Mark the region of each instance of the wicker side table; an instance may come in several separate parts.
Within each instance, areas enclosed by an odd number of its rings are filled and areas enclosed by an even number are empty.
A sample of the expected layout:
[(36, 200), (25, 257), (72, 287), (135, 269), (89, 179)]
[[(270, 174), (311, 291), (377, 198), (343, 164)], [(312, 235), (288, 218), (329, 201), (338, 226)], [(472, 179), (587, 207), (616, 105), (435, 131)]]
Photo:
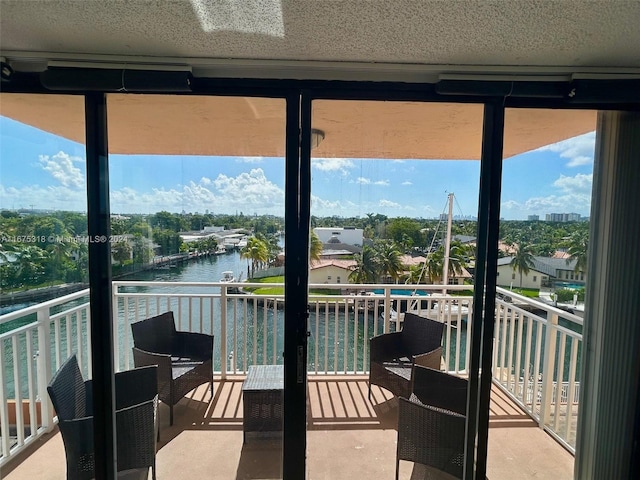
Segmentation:
[(242, 387), (243, 397), (243, 439), (246, 443), (247, 433), (254, 433), (262, 435), (276, 434), (281, 435), (283, 426), (284, 369), (282, 365), (258, 365), (249, 367), (248, 373)]

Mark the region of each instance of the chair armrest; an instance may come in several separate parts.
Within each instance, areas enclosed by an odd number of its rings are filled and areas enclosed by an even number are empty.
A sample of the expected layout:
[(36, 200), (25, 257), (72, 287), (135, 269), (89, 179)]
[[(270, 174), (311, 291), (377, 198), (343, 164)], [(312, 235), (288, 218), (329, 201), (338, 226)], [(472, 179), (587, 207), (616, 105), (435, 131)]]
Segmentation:
[(184, 332), (176, 332), (173, 344), (173, 353), (178, 356), (191, 358), (201, 360), (212, 360), (213, 354), (214, 336), (200, 333)]
[(172, 381), (172, 368), (171, 355), (150, 352), (134, 347), (133, 348), (134, 363), (136, 367), (152, 366), (157, 365), (157, 377), (159, 381), (168, 382)]
[(437, 370), (441, 370), (442, 351), (442, 347), (439, 347), (429, 352), (413, 356), (413, 362), (415, 365), (419, 365)]
[(395, 332), (379, 335), (370, 339), (370, 357), (371, 361), (379, 361), (392, 359), (399, 355), (402, 337), (400, 332)]
[(157, 373), (158, 367), (155, 365), (141, 367), (126, 371), (120, 372), (115, 375), (116, 406), (116, 410), (118, 410), (152, 400), (158, 395), (158, 380)]

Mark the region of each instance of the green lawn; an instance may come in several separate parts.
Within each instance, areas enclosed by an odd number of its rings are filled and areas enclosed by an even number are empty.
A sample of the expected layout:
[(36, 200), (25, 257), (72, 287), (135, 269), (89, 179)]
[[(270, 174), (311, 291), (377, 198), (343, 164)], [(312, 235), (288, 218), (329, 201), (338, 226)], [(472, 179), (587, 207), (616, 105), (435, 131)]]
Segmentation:
[(538, 298), (539, 296), (539, 289), (527, 288), (513, 288), (512, 290), (513, 292), (524, 296), (530, 298)]
[[(258, 295), (284, 295), (284, 286), (280, 287), (245, 287), (244, 290)], [(257, 279), (252, 279), (250, 283), (277, 283), (284, 284), (284, 276), (273, 276)], [(310, 289), (310, 294), (319, 295), (340, 295), (340, 290), (336, 289), (318, 288), (316, 289)]]

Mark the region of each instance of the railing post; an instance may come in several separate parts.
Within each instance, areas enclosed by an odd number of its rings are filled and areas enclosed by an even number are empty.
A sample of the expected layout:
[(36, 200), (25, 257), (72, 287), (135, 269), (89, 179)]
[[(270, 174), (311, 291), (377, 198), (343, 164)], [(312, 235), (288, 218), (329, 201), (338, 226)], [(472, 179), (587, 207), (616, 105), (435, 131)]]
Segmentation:
[(220, 298), (221, 304), (221, 314), (220, 339), (221, 351), (220, 355), (221, 363), (221, 375), (222, 379), (226, 379), (228, 370), (227, 365), (227, 315), (228, 311), (227, 300), (227, 287), (226, 284), (221, 286), (221, 294)]
[(53, 428), (53, 409), (47, 391), (48, 384), (52, 376), (51, 359), (52, 352), (51, 349), (51, 333), (49, 317), (49, 307), (37, 310), (38, 334), (37, 371), (38, 379), (38, 394), (41, 404), (42, 425), (49, 433)]
[(553, 395), (553, 373), (555, 361), (556, 342), (558, 333), (556, 327), (558, 324), (558, 314), (549, 311), (545, 333), (545, 343), (543, 355), (543, 361), (542, 395), (540, 411), (540, 417), (539, 424), (540, 428), (544, 428), (545, 424), (549, 421), (551, 410), (551, 402)]
[[(385, 286), (384, 315), (383, 323), (384, 327), (384, 333), (388, 333), (390, 330), (391, 308), (391, 286)], [(398, 327), (398, 319), (396, 322), (396, 330)]]

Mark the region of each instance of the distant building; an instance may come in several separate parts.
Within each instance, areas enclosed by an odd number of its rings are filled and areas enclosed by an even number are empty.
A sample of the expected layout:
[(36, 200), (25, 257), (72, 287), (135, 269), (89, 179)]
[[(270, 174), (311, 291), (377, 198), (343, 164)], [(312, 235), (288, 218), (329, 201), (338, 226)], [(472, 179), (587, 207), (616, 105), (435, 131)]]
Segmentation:
[(527, 220), (530, 221), (539, 221), (539, 215), (528, 215)]
[[(550, 287), (556, 282), (564, 282), (582, 285), (586, 282), (586, 272), (581, 271), (575, 272), (576, 260), (569, 257), (556, 256), (552, 257), (532, 256), (533, 266), (528, 273), (523, 273), (522, 278), (522, 288), (533, 288)], [(498, 259), (498, 269), (497, 286), (509, 287), (511, 286), (520, 287), (520, 275), (516, 268), (515, 272), (510, 264), (513, 257), (504, 257)]]
[(352, 227), (317, 227), (313, 230), (323, 244), (344, 244), (358, 246), (363, 246), (363, 229)]
[(546, 221), (557, 222), (573, 222), (581, 220), (581, 215), (577, 213), (549, 213), (551, 214), (546, 214), (545, 219)]

